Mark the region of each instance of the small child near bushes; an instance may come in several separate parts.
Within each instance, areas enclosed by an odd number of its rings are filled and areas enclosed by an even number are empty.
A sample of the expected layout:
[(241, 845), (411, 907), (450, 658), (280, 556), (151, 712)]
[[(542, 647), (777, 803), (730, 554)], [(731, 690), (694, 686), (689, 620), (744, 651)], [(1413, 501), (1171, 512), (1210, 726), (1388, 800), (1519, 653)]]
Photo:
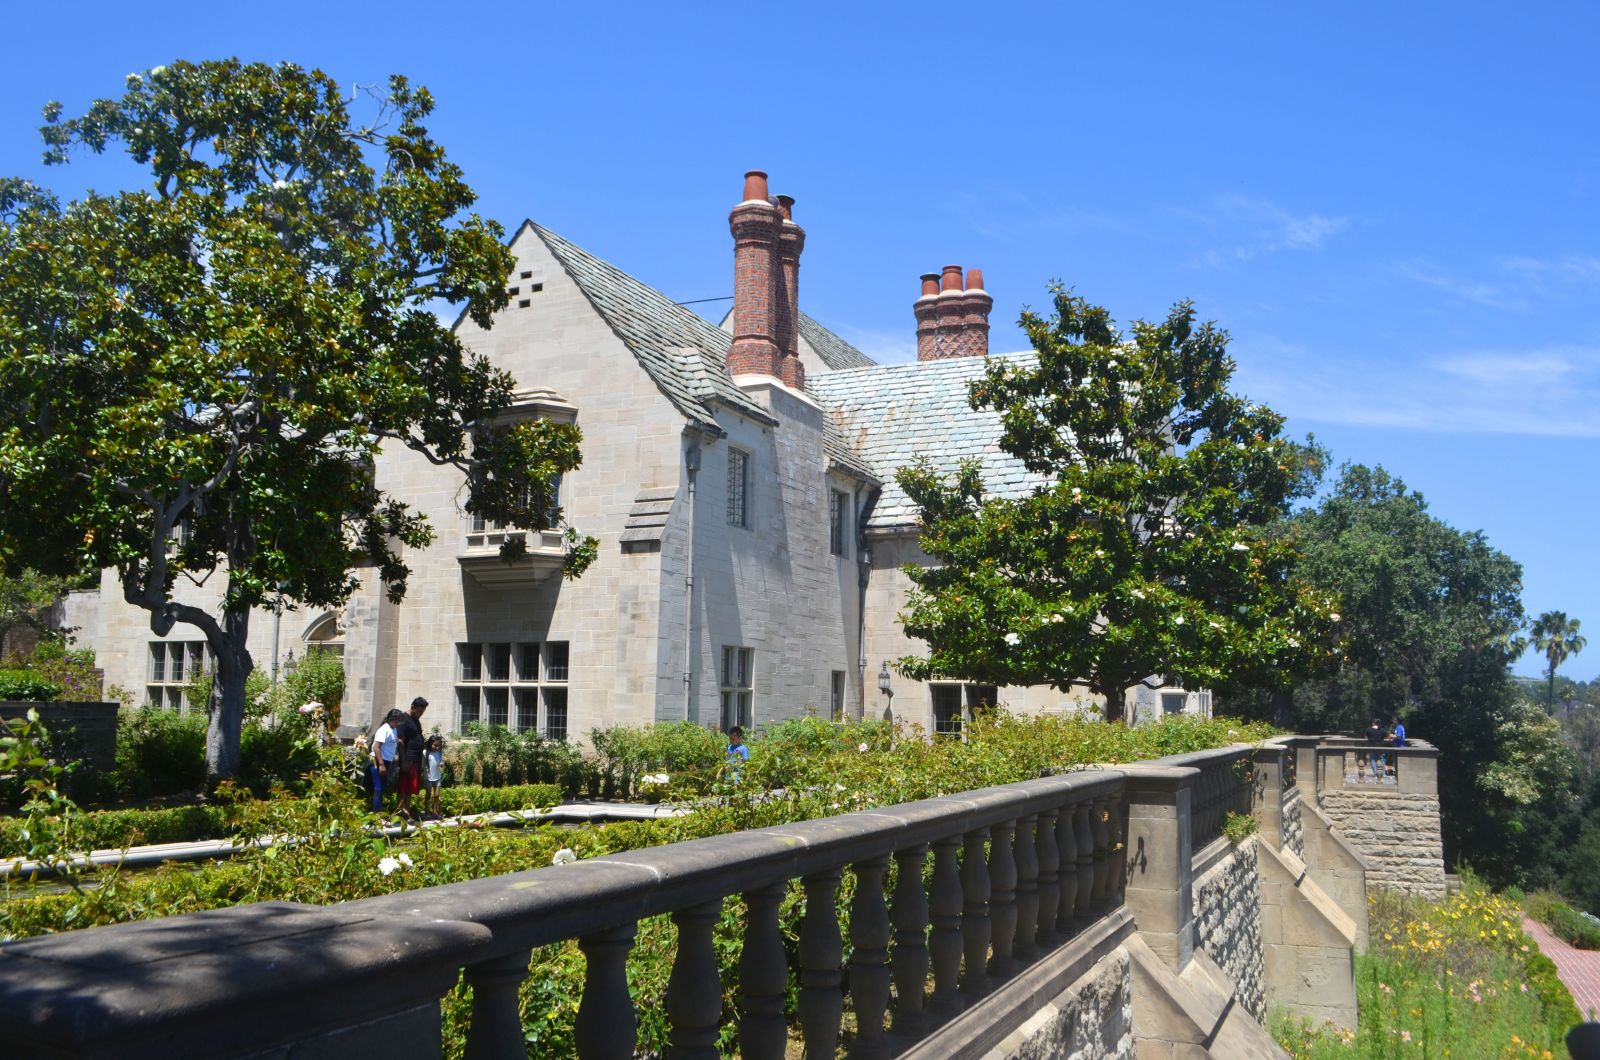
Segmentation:
[(443, 737), (436, 733), (429, 737), (424, 746), (425, 764), (425, 790), (427, 814), (436, 820), (441, 818), (440, 791), (442, 779), (443, 755)]

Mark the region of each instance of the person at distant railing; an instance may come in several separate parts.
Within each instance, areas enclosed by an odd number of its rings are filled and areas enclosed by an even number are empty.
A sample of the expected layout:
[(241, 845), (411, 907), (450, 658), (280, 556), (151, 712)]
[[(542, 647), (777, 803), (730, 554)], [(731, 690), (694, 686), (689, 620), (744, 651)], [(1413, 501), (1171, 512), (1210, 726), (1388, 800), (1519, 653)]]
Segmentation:
[(1397, 715), (1392, 720), (1393, 744), (1396, 747), (1406, 747), (1406, 729)]
[(1379, 750), (1388, 742), (1388, 735), (1379, 718), (1374, 717), (1365, 732), (1365, 738), (1370, 749), (1368, 753), (1369, 767), (1375, 782), (1381, 782), (1386, 772), (1387, 764), (1386, 755)]

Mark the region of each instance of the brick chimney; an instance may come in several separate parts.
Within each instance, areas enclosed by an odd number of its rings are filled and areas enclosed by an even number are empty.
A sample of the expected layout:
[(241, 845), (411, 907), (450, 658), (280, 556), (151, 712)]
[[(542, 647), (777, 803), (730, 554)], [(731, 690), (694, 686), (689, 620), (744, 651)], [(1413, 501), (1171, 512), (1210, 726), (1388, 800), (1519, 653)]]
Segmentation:
[(926, 273), (921, 276), (921, 294), (913, 306), (917, 324), (917, 359), (921, 361), (938, 359), (937, 346), (937, 310), (940, 275), (936, 273)]
[(775, 268), (782, 223), (781, 209), (769, 200), (767, 174), (752, 170), (745, 175), (743, 200), (731, 210), (729, 221), (735, 245), (735, 285), (732, 340), (727, 356), (729, 374), (760, 374), (781, 378), (780, 361), (783, 355), (778, 344), (778, 308), (775, 298), (783, 281)]
[(782, 356), (780, 363), (780, 377), (785, 384), (796, 390), (804, 389), (804, 367), (799, 358), (799, 335), (798, 280), (799, 260), (805, 244), (805, 231), (793, 219), (794, 198), (780, 195), (775, 199), (782, 217), (778, 250), (780, 268), (777, 304), (781, 315), (778, 329), (779, 349)]
[(988, 350), (989, 314), (992, 308), (992, 299), (984, 289), (981, 269), (967, 270), (964, 283), (960, 265), (946, 265), (940, 274), (925, 274), (922, 278), (922, 295), (913, 306), (917, 321), (918, 361), (987, 355)]

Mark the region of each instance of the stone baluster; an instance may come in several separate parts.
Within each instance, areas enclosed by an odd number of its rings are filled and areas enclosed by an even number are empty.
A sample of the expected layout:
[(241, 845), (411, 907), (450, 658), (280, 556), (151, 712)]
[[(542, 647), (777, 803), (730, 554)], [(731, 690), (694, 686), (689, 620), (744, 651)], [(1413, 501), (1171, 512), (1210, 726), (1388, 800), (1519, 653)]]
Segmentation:
[(722, 991), (717, 958), (713, 944), (713, 930), (721, 915), (722, 903), (719, 899), (676, 912), (671, 916), (678, 930), (676, 954), (665, 997), (665, 1007), (670, 1026), (669, 1060), (714, 1060), (718, 1057), (717, 1040), (722, 1007)]
[(1110, 849), (1109, 832), (1106, 822), (1108, 801), (1104, 796), (1094, 799), (1091, 814), (1091, 826), (1094, 842), (1093, 879), (1090, 908), (1092, 913), (1099, 914), (1105, 910)]
[(990, 913), (992, 955), (989, 966), (991, 976), (1005, 979), (1016, 973), (1017, 966), (1013, 953), (1018, 920), (1016, 904), (1016, 891), (1018, 872), (1013, 849), (1014, 822), (1007, 821), (994, 825), (991, 830), (989, 869), (991, 890)]
[(934, 865), (931, 883), (930, 916), (932, 924), (928, 944), (934, 979), (934, 989), (929, 1002), (930, 1011), (946, 1017), (962, 1010), (962, 1001), (958, 986), (963, 945), (962, 918), (964, 896), (957, 854), (962, 838), (955, 836), (938, 840), (933, 845)]
[(1029, 815), (1019, 819), (1014, 848), (1017, 881), (1015, 894), (1016, 922), (1013, 955), (1020, 964), (1030, 963), (1038, 957), (1038, 918), (1040, 903), (1038, 884), (1039, 868), (1036, 832), (1039, 819), (1038, 815)]
[(961, 878), (963, 897), (962, 927), (964, 966), (960, 985), (964, 994), (974, 999), (988, 992), (987, 964), (991, 937), (991, 926), (989, 917), (990, 875), (985, 862), (985, 839), (988, 831), (980, 829), (965, 834)]
[(579, 939), (578, 945), (586, 960), (585, 984), (574, 1027), (577, 1055), (584, 1060), (606, 1060), (633, 1055), (637, 1044), (636, 1016), (626, 977), (626, 959), (636, 937), (636, 923), (628, 924)]
[(1037, 939), (1040, 947), (1050, 947), (1056, 940), (1056, 927), (1060, 897), (1060, 882), (1059, 877), (1060, 855), (1056, 840), (1058, 809), (1052, 808), (1040, 811), (1036, 827), (1036, 857), (1038, 865), (1037, 899), (1038, 915)]
[(835, 902), (841, 874), (838, 869), (805, 877), (806, 910), (800, 926), (799, 943), (800, 982), (799, 1016), (806, 1058), (832, 1060), (836, 1053), (843, 1012), (843, 996), (840, 989), (841, 978), (842, 944)]
[(1077, 927), (1081, 927), (1089, 921), (1091, 915), (1095, 845), (1091, 822), (1093, 799), (1083, 799), (1075, 805), (1073, 815), (1074, 833), (1077, 849), (1077, 887), (1075, 896), (1074, 913)]
[[(923, 868), (928, 851), (927, 844), (896, 851), (897, 880), (893, 898), (894, 947), (891, 955), (896, 999), (892, 1025), (895, 1032), (910, 1037), (920, 1036), (925, 1024), (924, 993), (929, 967), (929, 904), (923, 881)], [(959, 920), (956, 934), (959, 941)]]
[(890, 919), (884, 896), (884, 880), (888, 860), (886, 855), (855, 864), (856, 888), (851, 906), (850, 933), (852, 948), (849, 976), (849, 988), (857, 1025), (850, 1053), (851, 1058), (875, 1058), (887, 1055), (884, 1022), (890, 995), (891, 973), (887, 962), (890, 933)]
[(787, 889), (785, 884), (777, 884), (748, 892), (744, 896), (747, 907), (746, 931), (739, 964), (740, 990), (740, 1010), (739, 1038), (741, 1054), (753, 1060), (780, 1060), (784, 1055), (787, 1036), (784, 1008), (788, 979), (787, 965), (779, 923), (780, 908)]
[(466, 1060), (485, 1060), (522, 1054), (525, 1050), (525, 1036), (519, 1011), (518, 986), (528, 976), (531, 954), (530, 950), (521, 950), (513, 954), (467, 967), (465, 971), (466, 984), (472, 989), (472, 1016), (465, 1049)]
[(1060, 894), (1056, 924), (1057, 937), (1063, 941), (1075, 934), (1075, 905), (1078, 886), (1077, 845), (1075, 822), (1077, 803), (1069, 803), (1061, 808), (1057, 819), (1056, 836), (1060, 862), (1059, 873)]

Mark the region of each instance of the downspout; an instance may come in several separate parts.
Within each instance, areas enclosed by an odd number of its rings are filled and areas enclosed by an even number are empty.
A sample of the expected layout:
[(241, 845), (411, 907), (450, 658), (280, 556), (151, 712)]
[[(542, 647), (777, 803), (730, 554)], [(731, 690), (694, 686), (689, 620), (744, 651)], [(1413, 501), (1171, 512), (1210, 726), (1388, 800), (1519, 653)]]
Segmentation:
[(685, 450), (687, 537), (686, 547), (687, 551), (685, 581), (685, 659), (683, 676), (685, 695), (684, 720), (694, 722), (693, 661), (697, 643), (694, 622), (695, 517), (695, 505), (697, 474), (700, 466), (701, 451), (698, 442), (691, 441)]
[(863, 488), (858, 484), (854, 493), (854, 507), (853, 516), (857, 532), (856, 536), (858, 573), (858, 620), (857, 720), (865, 720), (865, 686), (867, 667), (865, 640), (866, 615), (865, 606), (871, 570), (871, 558), (862, 526), (862, 502)]

